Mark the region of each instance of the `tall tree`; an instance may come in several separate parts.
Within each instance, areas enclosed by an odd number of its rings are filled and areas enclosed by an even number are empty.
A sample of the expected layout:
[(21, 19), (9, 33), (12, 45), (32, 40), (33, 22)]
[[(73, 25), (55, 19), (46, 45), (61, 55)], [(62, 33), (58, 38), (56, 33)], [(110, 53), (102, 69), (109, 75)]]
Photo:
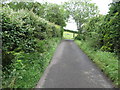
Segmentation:
[(91, 0), (70, 0), (70, 1), (65, 3), (64, 6), (66, 9), (67, 10), (69, 11), (72, 16), (75, 20), (77, 24), (77, 28), (80, 29), (81, 29), (81, 25), (85, 22), (86, 22), (88, 18), (95, 16), (99, 13), (98, 7), (93, 3), (91, 3)]
[(58, 25), (62, 26), (62, 27), (66, 25), (65, 23), (68, 17), (68, 13), (69, 12), (65, 11), (64, 7), (61, 6), (63, 5), (59, 5), (50, 3), (45, 2), (47, 3), (32, 2), (11, 2), (7, 4), (7, 5), (11, 6), (9, 7), (15, 10), (26, 9), (27, 9), (32, 11), (36, 14), (42, 18), (43, 18), (49, 21)]
[(54, 23), (58, 25), (61, 25), (62, 27), (66, 25), (66, 23), (65, 22), (68, 16), (67, 12), (65, 10), (62, 6), (55, 4), (50, 3), (46, 5), (44, 16), (45, 15), (44, 19), (45, 18), (49, 21)]

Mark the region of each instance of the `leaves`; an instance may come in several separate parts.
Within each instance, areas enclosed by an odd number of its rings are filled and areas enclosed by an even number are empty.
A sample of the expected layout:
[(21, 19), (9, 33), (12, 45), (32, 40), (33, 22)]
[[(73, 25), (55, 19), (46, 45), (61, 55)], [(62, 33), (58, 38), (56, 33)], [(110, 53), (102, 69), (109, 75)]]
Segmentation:
[(33, 2), (11, 2), (7, 4), (7, 6), (8, 4), (11, 9), (12, 7), (12, 9), (17, 11), (22, 9), (26, 9), (33, 12), (42, 18), (43, 18), (49, 21), (58, 25), (61, 25), (62, 27), (66, 25), (65, 22), (68, 16), (67, 11), (65, 11), (63, 7), (59, 5), (56, 4), (46, 3), (41, 4), (43, 3)]
[[(40, 17), (31, 11), (27, 10), (23, 10), (23, 9), (18, 11), (14, 11), (9, 7), (3, 6), (2, 13), (1, 12), (2, 18), (2, 27), (3, 31), (2, 34), (3, 48), (2, 46), (3, 54), (3, 65), (7, 65), (10, 64), (10, 63), (14, 57), (14, 55), (6, 53), (13, 51), (18, 52), (22, 51), (26, 53), (29, 53), (38, 51), (42, 53), (43, 51), (44, 53), (44, 44), (41, 44), (41, 46), (37, 43), (42, 42), (42, 40), (43, 40), (54, 37), (61, 37), (61, 31), (62, 33), (61, 27), (52, 23), (51, 23)], [(49, 30), (48, 28), (49, 26)]]
[(94, 4), (89, 1), (91, 0), (70, 0), (70, 1), (65, 3), (64, 6), (66, 9), (67, 10), (71, 13), (69, 14), (73, 16), (72, 17), (76, 20), (75, 21), (77, 24), (77, 28), (80, 29), (81, 29), (81, 25), (86, 22), (88, 18), (93, 17), (99, 14), (97, 13), (99, 12), (98, 9), (98, 7)]
[[(53, 51), (51, 51), (55, 45), (53, 45), (57, 43), (62, 36), (62, 34), (60, 34), (64, 31), (61, 28), (61, 26), (55, 25), (55, 24), (45, 20), (37, 15), (32, 11), (21, 9), (23, 10), (16, 10), (16, 11), (12, 9), (8, 6), (3, 6), (2, 10), (1, 8), (0, 10), (2, 17), (2, 30), (3, 28), (2, 35), (2, 56), (3, 76), (3, 87), (9, 87), (13, 88), (24, 87), (34, 87), (41, 74), (44, 70), (46, 66), (49, 62), (52, 55)], [(54, 38), (58, 37), (57, 41), (55, 41), (56, 39)], [(51, 41), (51, 38), (55, 39)], [(28, 83), (24, 82), (26, 81), (30, 83)]]

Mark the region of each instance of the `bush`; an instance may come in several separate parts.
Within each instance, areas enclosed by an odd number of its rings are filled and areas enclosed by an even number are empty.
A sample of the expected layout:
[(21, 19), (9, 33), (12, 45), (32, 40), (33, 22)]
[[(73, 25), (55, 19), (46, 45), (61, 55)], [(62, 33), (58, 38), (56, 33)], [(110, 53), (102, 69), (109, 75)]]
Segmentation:
[[(2, 31), (3, 47), (2, 51), (3, 49), (3, 65), (7, 65), (11, 63), (11, 61), (14, 57), (14, 52), (12, 51), (18, 52), (22, 51), (28, 53), (32, 52), (36, 52), (38, 49), (36, 48), (39, 48), (37, 45), (37, 39), (41, 40), (41, 42), (46, 39), (48, 38), (57, 37), (61, 37), (61, 27), (52, 23), (49, 22), (41, 18), (35, 14), (31, 11), (25, 10), (14, 11), (8, 7), (5, 6), (1, 9), (0, 9), (2, 17)], [(43, 52), (44, 45), (41, 45), (39, 51), (39, 52)]]
[(7, 5), (14, 10), (19, 11), (17, 10), (23, 9), (27, 9), (32, 11), (39, 16), (51, 22), (61, 26), (63, 27), (67, 24), (65, 24), (65, 20), (66, 20), (68, 15), (67, 12), (68, 11), (63, 10), (65, 9), (61, 7), (61, 5), (49, 3), (45, 3), (33, 2), (12, 2), (8, 3), (2, 5), (4, 6)]
[(13, 60), (13, 62), (10, 66), (9, 64), (9, 68), (6, 68), (6, 71), (5, 69), (2, 75), (3, 76), (2, 78), (3, 82), (2, 83), (3, 87), (1, 88), (34, 88), (42, 75), (44, 71), (48, 65), (54, 53), (54, 51), (60, 39), (58, 38), (52, 38), (54, 39), (50, 39), (46, 41), (47, 40), (43, 40), (43, 41), (38, 43), (38, 46), (44, 45), (45, 49), (44, 47), (44, 52), (40, 53), (38, 52), (30, 53), (26, 53), (22, 52), (14, 53), (15, 57)]
[(90, 18), (86, 23), (85, 22), (82, 28), (83, 30), (80, 31), (85, 33), (79, 33), (79, 36), (78, 34), (77, 39), (81, 40), (83, 39), (93, 42), (93, 46), (97, 48), (98, 49), (102, 49), (100, 50), (105, 51), (114, 52), (118, 54), (119, 57), (120, 53), (120, 38), (119, 40), (120, 33), (119, 31), (120, 25), (119, 21), (120, 17), (120, 9), (119, 11), (120, 5), (120, 0), (119, 2), (113, 3), (111, 3), (111, 5), (109, 13), (106, 15), (101, 15), (94, 17)]
[[(2, 49), (2, 55), (3, 77), (3, 82), (2, 84), (4, 88), (8, 87), (12, 88), (25, 87), (23, 88), (28, 87), (26, 88), (34, 87), (38, 80), (39, 80), (40, 76), (44, 70), (46, 66), (50, 61), (52, 54), (53, 56), (53, 50), (56, 48), (54, 48), (62, 36), (61, 34), (62, 32), (61, 27), (52, 23), (49, 22), (35, 14), (33, 12), (26, 9), (26, 10), (13, 11), (11, 8), (4, 6), (2, 7), (4, 8), (0, 8), (0, 14), (2, 17), (2, 40), (3, 44)], [(28, 82), (30, 83), (25, 83)]]

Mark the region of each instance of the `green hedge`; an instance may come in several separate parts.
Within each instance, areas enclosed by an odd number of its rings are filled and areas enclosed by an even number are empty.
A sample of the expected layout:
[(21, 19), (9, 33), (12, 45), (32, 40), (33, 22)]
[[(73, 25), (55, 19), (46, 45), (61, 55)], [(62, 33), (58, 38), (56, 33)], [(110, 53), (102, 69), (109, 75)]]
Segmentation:
[[(1, 31), (2, 37), (2, 67), (3, 73), (2, 77), (3, 83), (2, 81), (3, 88), (9, 87), (14, 88), (20, 87), (20, 88), (24, 87), (29, 88), (34, 87), (37, 82), (39, 79), (41, 74), (44, 70), (46, 66), (50, 61), (51, 56), (52, 56), (54, 51), (52, 51), (60, 39), (61, 39), (63, 30), (62, 30), (61, 26), (56, 25), (53, 23), (49, 22), (42, 18), (37, 15), (31, 11), (27, 10), (28, 9), (24, 10), (22, 9), (18, 11), (15, 11), (11, 9), (11, 8), (7, 6), (3, 6), (0, 10), (1, 13), (0, 14), (2, 17), (2, 22), (0, 21), (2, 24), (2, 33)], [(27, 80), (28, 80), (29, 83), (23, 82)]]
[(3, 49), (2, 47), (3, 53), (3, 65), (7, 65), (11, 63), (11, 61), (14, 57), (14, 52), (18, 52), (22, 51), (27, 53), (39, 51), (39, 52), (43, 52), (43, 50), (42, 46), (40, 47), (38, 47), (37, 42), (39, 40), (47, 40), (45, 39), (56, 37), (60, 37), (61, 39), (61, 33), (62, 31), (60, 26), (56, 25), (45, 20), (41, 18), (35, 14), (31, 11), (25, 10), (14, 11), (10, 8), (5, 6), (4, 7), (0, 9), (1, 14), (2, 18), (2, 33)]
[(2, 72), (2, 88), (35, 88), (35, 87), (42, 75), (44, 71), (48, 65), (51, 60), (51, 59), (58, 44), (60, 40), (60, 38), (54, 38), (47, 40), (43, 40), (40, 42), (39, 43), (40, 46), (43, 46), (44, 44), (45, 49), (44, 47), (44, 52), (42, 53), (38, 52), (28, 53), (18, 52), (20, 53), (15, 53), (15, 55), (16, 55), (14, 59), (13, 58), (14, 62), (10, 65), (8, 66), (11, 68), (8, 68)]
[(119, 39), (120, 35), (120, 8), (119, 10), (120, 6), (120, 1), (118, 2), (109, 4), (111, 5), (109, 9), (109, 11), (107, 15), (101, 15), (90, 18), (86, 23), (85, 22), (82, 28), (82, 30), (80, 30), (79, 34), (76, 39), (83, 40), (81, 39), (85, 40), (92, 41), (93, 44), (92, 44), (94, 48), (101, 49), (103, 51), (105, 51), (114, 52), (118, 54), (119, 57), (120, 55), (120, 37)]

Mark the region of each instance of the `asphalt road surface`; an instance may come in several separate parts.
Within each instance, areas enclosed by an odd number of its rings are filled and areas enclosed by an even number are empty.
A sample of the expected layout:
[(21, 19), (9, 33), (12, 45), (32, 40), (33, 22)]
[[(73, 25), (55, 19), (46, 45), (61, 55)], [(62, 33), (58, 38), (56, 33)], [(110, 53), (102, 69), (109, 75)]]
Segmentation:
[(113, 86), (111, 82), (100, 70), (86, 55), (82, 52), (74, 42), (75, 41), (69, 40), (63, 40), (57, 48), (52, 60), (50, 64), (47, 68), (42, 77), (38, 83), (36, 87), (37, 88), (113, 88)]

